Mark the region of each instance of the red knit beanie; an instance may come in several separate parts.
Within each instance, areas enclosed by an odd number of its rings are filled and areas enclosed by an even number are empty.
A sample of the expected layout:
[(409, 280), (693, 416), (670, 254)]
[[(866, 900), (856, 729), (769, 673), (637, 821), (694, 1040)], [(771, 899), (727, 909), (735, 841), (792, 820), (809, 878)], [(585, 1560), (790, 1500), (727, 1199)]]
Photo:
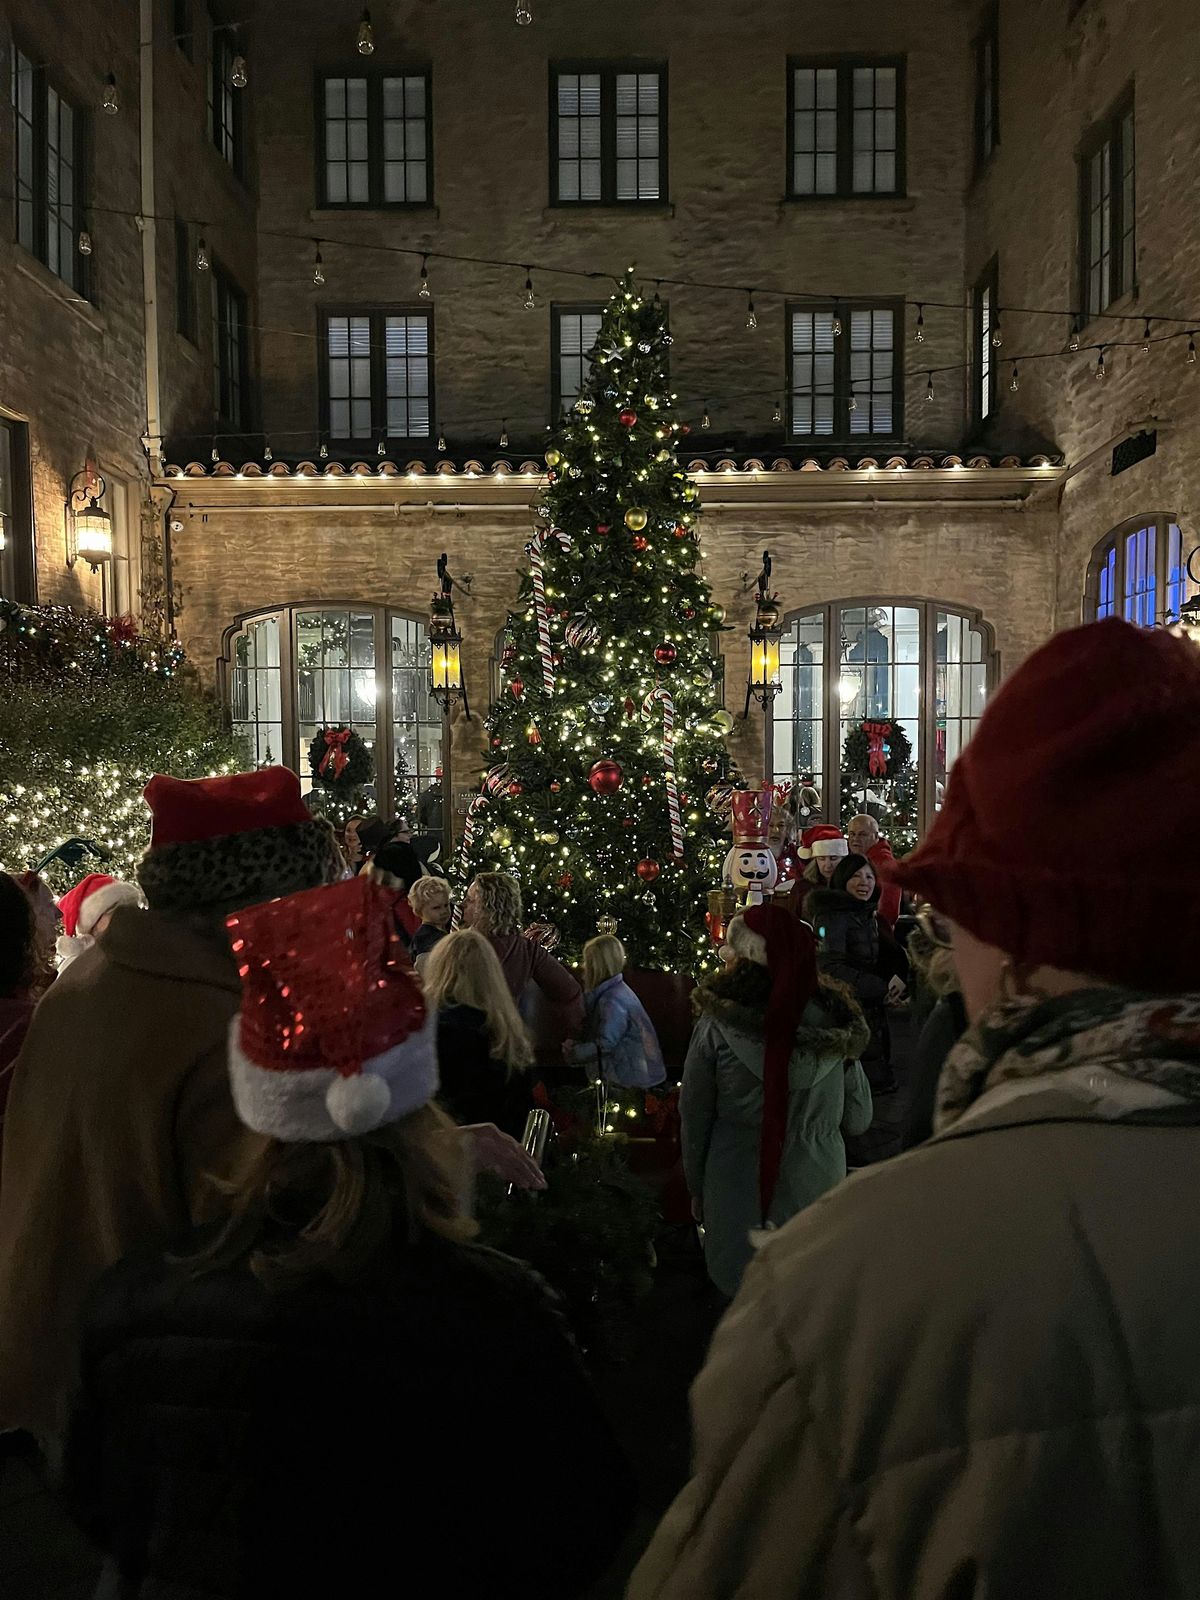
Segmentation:
[(919, 850), (884, 873), (903, 888), (917, 893), (977, 937), (1023, 962), (1079, 972), (1129, 987), (1176, 992), (1200, 987), (1200, 905), (1160, 863), (1130, 862), (1124, 848), (1132, 830), (1167, 847), (1173, 834), (1192, 835), (1200, 815), (1200, 649), (1185, 639), (1111, 619), (1059, 634), (1027, 660), (1000, 689), (951, 773), (944, 807)]

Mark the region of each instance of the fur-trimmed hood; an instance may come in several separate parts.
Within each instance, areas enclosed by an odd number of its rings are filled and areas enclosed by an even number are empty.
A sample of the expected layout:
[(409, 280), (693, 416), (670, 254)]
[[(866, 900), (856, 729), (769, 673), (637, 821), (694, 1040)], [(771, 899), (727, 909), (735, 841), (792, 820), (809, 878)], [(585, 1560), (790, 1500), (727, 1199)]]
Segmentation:
[[(705, 979), (693, 992), (692, 1005), (697, 1017), (707, 1016), (726, 1030), (758, 1040), (763, 1039), (765, 1010), (771, 982), (765, 968), (748, 961), (743, 961)], [(835, 1056), (847, 1060), (859, 1058), (869, 1042), (870, 1033), (861, 1009), (848, 987), (822, 974), (816, 999), (808, 1005), (796, 1034), (795, 1051), (816, 1056)]]

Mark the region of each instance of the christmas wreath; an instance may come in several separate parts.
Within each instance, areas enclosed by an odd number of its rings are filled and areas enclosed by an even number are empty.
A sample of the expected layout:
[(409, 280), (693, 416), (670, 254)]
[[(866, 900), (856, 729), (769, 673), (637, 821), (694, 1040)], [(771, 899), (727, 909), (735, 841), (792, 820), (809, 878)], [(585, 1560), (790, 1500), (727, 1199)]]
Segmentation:
[(878, 781), (894, 779), (907, 771), (911, 764), (912, 750), (909, 738), (900, 723), (881, 718), (866, 720), (846, 734), (843, 752), (843, 771), (854, 783), (868, 784)]
[(320, 728), (310, 743), (308, 757), (315, 784), (335, 794), (349, 792), (372, 780), (373, 774), (372, 757), (361, 736), (348, 726)]

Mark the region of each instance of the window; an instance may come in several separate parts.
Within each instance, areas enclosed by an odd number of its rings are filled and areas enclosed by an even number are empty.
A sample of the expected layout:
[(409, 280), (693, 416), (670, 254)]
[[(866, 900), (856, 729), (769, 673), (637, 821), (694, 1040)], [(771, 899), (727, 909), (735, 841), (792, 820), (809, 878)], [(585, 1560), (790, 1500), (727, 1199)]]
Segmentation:
[(790, 436), (795, 439), (841, 439), (894, 436), (901, 430), (903, 383), (901, 352), (896, 348), (895, 333), (902, 314), (895, 305), (835, 305), (789, 309)]
[(428, 312), (398, 311), (331, 312), (324, 314), (323, 427), (328, 440), (363, 443), (376, 439), (427, 439), (432, 433), (432, 317)]
[(1134, 110), (1131, 92), (1111, 116), (1090, 134), (1081, 157), (1081, 298), (1088, 317), (1097, 316), (1136, 286), (1136, 253), (1135, 238), (1136, 208)]
[(313, 787), (307, 749), (321, 726), (344, 725), (355, 727), (372, 753), (376, 773), (367, 795), (385, 816), (412, 809), (427, 821), (438, 809), (421, 803), (429, 791), (440, 791), (448, 745), (443, 714), (429, 693), (430, 646), (425, 622), (405, 613), (369, 606), (317, 604), (257, 614), (240, 622), (227, 633), (222, 673), (235, 733), (247, 739), (255, 766), (286, 765), (299, 773), (305, 792)]
[(1115, 616), (1146, 627), (1166, 624), (1178, 618), (1182, 604), (1196, 593), (1200, 586), (1188, 575), (1182, 529), (1170, 516), (1132, 518), (1113, 531), (1094, 551), (1087, 575), (1085, 619), (1090, 621)]
[(976, 427), (981, 426), (995, 411), (998, 396), (996, 354), (993, 342), (999, 326), (998, 297), (998, 260), (994, 257), (977, 282), (973, 292), (974, 361), (973, 416)]
[(176, 43), (190, 62), (194, 57), (194, 27), (192, 11), (194, 0), (172, 0), (172, 32)]
[(904, 193), (904, 64), (902, 60), (850, 60), (834, 62), (790, 62), (789, 67), (789, 111), (790, 133), (789, 194), (794, 197), (851, 196), (894, 196)]
[(212, 142), (234, 172), (241, 176), (243, 169), (243, 140), (242, 91), (234, 87), (232, 81), (233, 61), (238, 52), (233, 30), (229, 26), (216, 22), (209, 12), (210, 49), (209, 54), (208, 110), (209, 131)]
[(430, 74), (426, 71), (400, 73), (362, 72), (352, 77), (324, 77), (318, 83), (318, 125), (321, 202), (331, 206), (394, 206), (427, 204), (432, 197), (431, 169), (432, 124)]
[(28, 432), (25, 424), (0, 416), (0, 597), (29, 605), (35, 601), (35, 571)]
[(590, 353), (600, 330), (604, 307), (598, 306), (554, 306), (552, 313), (553, 416), (569, 408), (581, 392), (584, 381), (590, 370)]
[(176, 325), (178, 333), (194, 344), (198, 344), (198, 322), (195, 283), (195, 271), (189, 225), (183, 218), (176, 217), (174, 222), (176, 287)]
[(140, 518), (136, 494), (127, 482), (105, 471), (103, 475), (105, 490), (100, 502), (110, 515), (113, 544), (112, 562), (102, 569), (102, 607), (105, 615), (111, 617), (136, 616), (140, 613), (141, 591), (141, 551)]
[(50, 83), (44, 70), (14, 46), (11, 81), (15, 129), (15, 174), (16, 230), (18, 242), (68, 285), (83, 295), (87, 294), (87, 258), (79, 253), (78, 244), (85, 206), (84, 179), (85, 170), (84, 117)]
[(660, 202), (666, 198), (667, 145), (666, 124), (666, 67), (622, 69), (610, 66), (552, 68), (551, 78), (551, 194), (557, 203), (627, 204)]
[[(991, 630), (976, 614), (929, 600), (841, 600), (789, 617), (781, 644), (781, 691), (773, 702), (768, 727), (766, 769), (780, 785), (809, 775), (825, 801), (822, 817), (843, 824), (862, 810), (877, 815), (898, 856), (915, 843), (920, 830), (940, 807), (949, 770), (975, 729), (997, 672)], [(845, 739), (866, 720), (893, 722), (903, 728), (913, 751), (910, 772), (895, 779), (868, 782), (844, 769)]]
[(975, 158), (977, 171), (984, 166), (999, 142), (999, 10), (991, 13), (975, 45)]
[(217, 416), (236, 430), (247, 425), (248, 371), (247, 306), (245, 296), (226, 273), (214, 264), (212, 271), (213, 301), (213, 337), (214, 403)]

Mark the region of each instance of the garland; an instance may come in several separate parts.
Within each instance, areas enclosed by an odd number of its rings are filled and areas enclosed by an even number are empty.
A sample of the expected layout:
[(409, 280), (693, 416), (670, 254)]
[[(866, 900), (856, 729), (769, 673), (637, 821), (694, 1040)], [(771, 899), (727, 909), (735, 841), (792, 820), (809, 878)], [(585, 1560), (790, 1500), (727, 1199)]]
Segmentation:
[(308, 757), (315, 784), (335, 794), (345, 794), (372, 780), (374, 773), (372, 757), (361, 736), (348, 726), (320, 728), (310, 743)]
[(885, 719), (868, 719), (846, 734), (843, 750), (843, 771), (856, 785), (895, 779), (910, 768), (912, 759), (911, 743), (902, 725)]

